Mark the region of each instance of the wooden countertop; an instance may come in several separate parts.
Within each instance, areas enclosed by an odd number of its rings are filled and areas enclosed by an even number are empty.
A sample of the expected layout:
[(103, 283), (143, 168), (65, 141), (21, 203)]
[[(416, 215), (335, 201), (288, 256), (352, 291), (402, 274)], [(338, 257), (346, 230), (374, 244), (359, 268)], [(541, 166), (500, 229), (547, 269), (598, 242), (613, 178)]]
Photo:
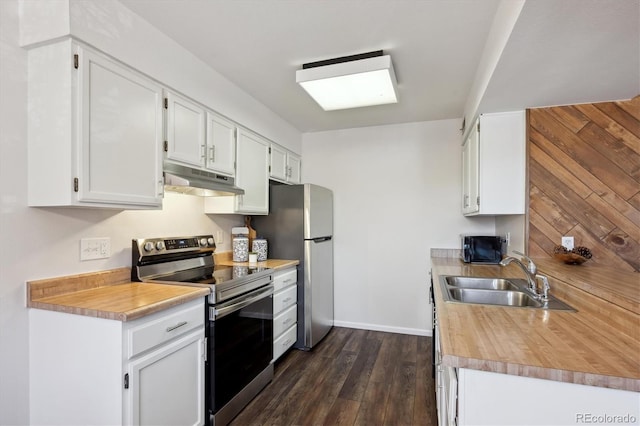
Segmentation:
[[(276, 270), (285, 269), (299, 264), (299, 260), (270, 259), (265, 260), (267, 261), (258, 262), (254, 265), (260, 267), (265, 267), (270, 268)], [(249, 264), (249, 262), (234, 262), (231, 257), (233, 256), (231, 251), (225, 251), (227, 252), (214, 253), (214, 262), (216, 265), (231, 266), (254, 266), (253, 264)]]
[(640, 392), (640, 316), (638, 310), (640, 287), (637, 274), (629, 273), (608, 274), (607, 270), (551, 263), (556, 260), (536, 260), (540, 272), (548, 276), (552, 294), (575, 308), (578, 312), (573, 312), (451, 303), (443, 300), (439, 277), (443, 275), (455, 275), (523, 278), (523, 273), (517, 266), (477, 265), (465, 264), (458, 259), (431, 257), (442, 352), (442, 363), (449, 366), (467, 368)]
[[(119, 268), (117, 269), (27, 282), (27, 307), (43, 309), (122, 321), (130, 321), (209, 294), (209, 288), (134, 282), (130, 280), (131, 272), (130, 268)], [(269, 259), (263, 262), (258, 262), (257, 266), (265, 267), (277, 270), (288, 268), (299, 264), (298, 260)], [(223, 252), (215, 255), (215, 264), (230, 266), (253, 266), (246, 262), (232, 262), (230, 252)]]
[(112, 270), (27, 282), (27, 303), (28, 307), (122, 321), (130, 321), (209, 294), (209, 289), (185, 286), (130, 282), (130, 268), (121, 268)]
[(249, 262), (236, 262), (225, 260), (215, 263), (218, 265), (231, 266), (254, 266), (270, 268), (275, 270), (279, 270), (284, 269), (295, 266), (299, 264), (298, 260), (267, 259), (267, 260), (262, 262), (258, 262), (254, 264), (249, 264)]

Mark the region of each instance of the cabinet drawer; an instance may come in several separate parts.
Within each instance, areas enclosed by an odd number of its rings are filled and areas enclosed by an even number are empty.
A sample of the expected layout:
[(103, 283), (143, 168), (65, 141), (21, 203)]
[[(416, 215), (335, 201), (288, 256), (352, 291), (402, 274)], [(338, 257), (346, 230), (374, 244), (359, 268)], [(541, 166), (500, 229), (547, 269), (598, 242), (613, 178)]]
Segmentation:
[(293, 346), (296, 341), (297, 335), (297, 327), (294, 325), (278, 338), (274, 342), (273, 355), (274, 361), (278, 359), (286, 350)]
[(170, 310), (164, 314), (161, 312), (154, 315), (152, 320), (143, 320), (139, 325), (135, 325), (127, 331), (127, 338), (129, 339), (128, 350), (128, 358), (131, 358), (149, 349), (169, 341), (175, 337), (179, 336), (198, 327), (204, 327), (204, 308), (202, 302), (195, 304), (191, 304), (187, 307), (180, 307)]
[(273, 323), (273, 333), (274, 339), (277, 339), (282, 333), (293, 325), (297, 323), (297, 305), (293, 305), (275, 317)]
[(275, 292), (286, 287), (297, 283), (297, 268), (292, 268), (291, 270), (287, 270), (279, 273), (275, 273), (273, 278), (274, 292)]
[(273, 307), (274, 315), (278, 314), (287, 308), (297, 303), (297, 286), (291, 286), (274, 294), (273, 299)]

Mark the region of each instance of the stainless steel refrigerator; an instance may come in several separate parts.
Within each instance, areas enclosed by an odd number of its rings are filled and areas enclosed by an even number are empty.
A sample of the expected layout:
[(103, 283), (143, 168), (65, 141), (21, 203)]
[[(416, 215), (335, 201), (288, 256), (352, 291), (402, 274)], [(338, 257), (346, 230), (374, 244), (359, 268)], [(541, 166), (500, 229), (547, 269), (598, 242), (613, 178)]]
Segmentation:
[(268, 216), (253, 216), (253, 225), (258, 236), (266, 238), (268, 242), (268, 258), (297, 259), (301, 262), (298, 267), (298, 326), (297, 341), (294, 347), (304, 350), (310, 350), (330, 331), (334, 323), (333, 250), (333, 195), (331, 190), (320, 186), (310, 184), (290, 185), (281, 185), (271, 184), (270, 189), (270, 208)]

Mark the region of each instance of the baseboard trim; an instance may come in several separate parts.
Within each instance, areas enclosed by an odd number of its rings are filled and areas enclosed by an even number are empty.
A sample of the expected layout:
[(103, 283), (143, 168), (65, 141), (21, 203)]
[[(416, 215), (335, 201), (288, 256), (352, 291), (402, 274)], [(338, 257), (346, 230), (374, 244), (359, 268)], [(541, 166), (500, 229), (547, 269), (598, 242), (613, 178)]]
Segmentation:
[(374, 324), (360, 323), (341, 321), (334, 320), (334, 326), (339, 327), (351, 328), (394, 333), (401, 334), (424, 336), (432, 336), (432, 330), (416, 329), (412, 328), (396, 327), (386, 326)]

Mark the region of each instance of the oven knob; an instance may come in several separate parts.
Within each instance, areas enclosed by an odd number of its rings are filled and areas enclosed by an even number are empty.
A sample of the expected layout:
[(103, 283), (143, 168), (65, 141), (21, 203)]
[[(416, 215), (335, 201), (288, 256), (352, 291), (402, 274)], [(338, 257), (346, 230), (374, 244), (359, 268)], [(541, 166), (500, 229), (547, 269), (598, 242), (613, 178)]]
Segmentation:
[(207, 242), (209, 246), (214, 246), (214, 239), (211, 237), (207, 239)]
[(205, 246), (206, 248), (207, 244), (207, 239), (205, 238), (201, 238), (200, 240), (200, 244), (201, 246)]
[(160, 251), (164, 249), (165, 247), (164, 242), (160, 241), (158, 242), (157, 242), (155, 246), (158, 251)]
[(147, 252), (151, 252), (153, 250), (154, 246), (155, 245), (151, 242), (146, 242), (144, 245), (144, 250)]

